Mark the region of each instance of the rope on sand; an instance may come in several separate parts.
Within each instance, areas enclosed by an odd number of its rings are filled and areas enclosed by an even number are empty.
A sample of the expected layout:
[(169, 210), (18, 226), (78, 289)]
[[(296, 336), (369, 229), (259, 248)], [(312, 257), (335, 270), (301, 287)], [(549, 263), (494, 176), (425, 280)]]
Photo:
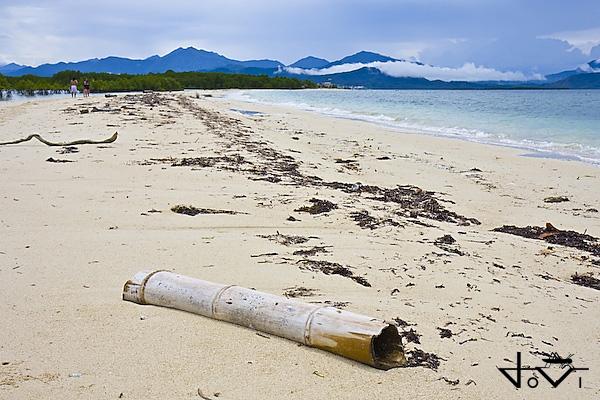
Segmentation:
[(25, 138), (19, 139), (14, 141), (4, 142), (0, 142), (0, 145), (6, 145), (17, 144), (28, 141), (35, 138), (48, 146), (61, 146), (59, 147), (70, 146), (88, 144), (102, 144), (111, 143), (115, 142), (118, 136), (116, 131), (111, 137), (103, 140), (98, 141), (87, 139), (76, 140), (71, 142), (52, 142), (47, 140), (43, 138), (38, 134), (32, 134)]

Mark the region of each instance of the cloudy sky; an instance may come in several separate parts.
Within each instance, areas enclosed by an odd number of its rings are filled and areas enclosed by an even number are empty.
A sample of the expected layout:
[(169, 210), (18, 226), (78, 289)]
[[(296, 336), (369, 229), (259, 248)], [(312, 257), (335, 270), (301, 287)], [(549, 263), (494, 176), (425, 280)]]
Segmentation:
[(61, 61), (73, 61), (111, 55), (142, 58), (155, 54), (162, 55), (178, 47), (192, 46), (217, 52), (235, 59), (273, 58), (288, 64), (309, 54), (333, 60), (361, 50), (369, 50), (401, 58), (410, 58), (442, 67), (465, 68), (480, 67), (510, 73), (537, 74), (570, 69), (600, 56), (600, 0), (362, 0), (299, 0), (293, 1), (269, 0), (212, 0), (126, 1), (106, 0), (88, 1), (62, 0), (44, 1), (22, 0), (0, 0), (0, 64), (14, 62), (30, 65)]

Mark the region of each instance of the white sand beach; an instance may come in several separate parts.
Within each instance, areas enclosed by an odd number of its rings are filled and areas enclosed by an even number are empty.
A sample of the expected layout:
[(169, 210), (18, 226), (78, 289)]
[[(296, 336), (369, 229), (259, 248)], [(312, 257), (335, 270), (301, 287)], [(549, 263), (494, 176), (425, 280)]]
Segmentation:
[[(600, 169), (582, 162), (525, 157), (520, 150), (416, 134), (404, 134), (370, 123), (329, 117), (292, 108), (245, 103), (224, 98), (222, 92), (185, 92), (66, 99), (34, 99), (22, 102), (0, 102), (0, 143), (37, 133), (52, 141), (101, 140), (119, 132), (116, 142), (104, 145), (80, 145), (70, 151), (33, 141), (0, 147), (0, 399), (179, 399), (204, 397), (214, 399), (596, 399), (600, 397), (600, 291), (573, 283), (573, 274), (600, 277), (599, 257), (583, 250), (492, 230), (505, 225), (554, 227), (600, 237)], [(434, 364), (381, 371), (332, 354), (238, 326), (171, 309), (137, 305), (120, 299), (124, 282), (143, 269), (166, 269), (201, 279), (247, 287), (308, 302), (339, 307), (399, 324), (405, 334), (406, 351), (423, 350)], [(574, 373), (556, 389), (540, 376), (535, 390), (525, 384), (533, 372), (523, 371), (524, 387), (517, 390), (496, 368), (513, 366), (519, 351), (525, 365), (540, 366), (544, 354), (572, 355), (573, 366), (591, 368)], [(176, 204), (236, 213), (184, 215), (170, 211)], [(337, 207), (316, 215), (296, 210), (312, 205), (310, 199), (327, 200)], [(320, 265), (346, 266), (351, 276), (322, 273)], [(550, 196), (566, 196), (570, 201), (551, 203), (543, 201)], [(558, 365), (547, 372), (555, 377), (565, 372)], [(259, 111), (247, 116), (235, 110)], [(300, 237), (290, 244), (288, 236)]]

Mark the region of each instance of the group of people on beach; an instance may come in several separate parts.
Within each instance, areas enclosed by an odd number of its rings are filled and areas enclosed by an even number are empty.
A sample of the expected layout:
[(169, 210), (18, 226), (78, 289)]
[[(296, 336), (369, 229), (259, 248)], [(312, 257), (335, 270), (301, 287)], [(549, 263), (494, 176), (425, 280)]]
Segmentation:
[[(73, 77), (70, 82), (70, 91), (72, 98), (76, 98), (78, 91), (78, 80), (74, 77)], [(83, 96), (85, 97), (89, 97), (90, 93), (90, 84), (88, 79), (84, 77), (83, 85), (84, 89), (83, 92)]]

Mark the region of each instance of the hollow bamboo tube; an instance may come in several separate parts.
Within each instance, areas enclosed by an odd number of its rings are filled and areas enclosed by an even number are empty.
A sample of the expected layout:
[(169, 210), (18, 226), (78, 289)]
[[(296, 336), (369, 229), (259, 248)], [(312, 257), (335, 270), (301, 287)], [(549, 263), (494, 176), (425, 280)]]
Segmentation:
[(208, 317), (229, 322), (292, 340), (313, 347), (328, 351), (359, 362), (381, 369), (387, 369), (403, 366), (406, 362), (400, 337), (396, 327), (381, 320), (330, 307), (325, 307), (299, 302), (291, 299), (233, 285), (227, 285), (209, 282), (165, 271), (140, 271), (124, 285), (123, 299), (140, 304), (148, 304), (178, 309)]

